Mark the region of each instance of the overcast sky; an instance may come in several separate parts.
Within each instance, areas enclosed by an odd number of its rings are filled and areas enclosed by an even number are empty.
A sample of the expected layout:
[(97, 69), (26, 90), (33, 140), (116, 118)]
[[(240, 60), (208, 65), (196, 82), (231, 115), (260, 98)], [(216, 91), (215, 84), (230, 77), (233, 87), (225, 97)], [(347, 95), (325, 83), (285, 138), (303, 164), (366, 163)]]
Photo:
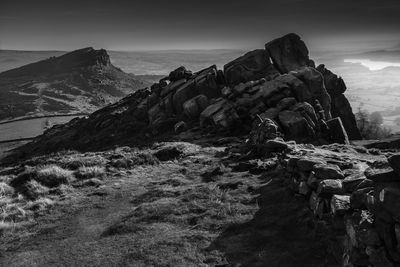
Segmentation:
[(66, 1), (50, 0), (0, 0), (0, 49), (39, 50), (71, 50), (88, 46), (117, 50), (203, 49), (236, 48), (242, 49), (262, 47), (264, 43), (278, 36), (291, 32), (299, 33), (310, 47), (316, 49), (351, 49), (375, 47), (400, 43), (400, 0), (245, 0), (241, 1), (231, 0), (132, 0), (128, 1), (108, 0), (85, 1), (70, 0)]

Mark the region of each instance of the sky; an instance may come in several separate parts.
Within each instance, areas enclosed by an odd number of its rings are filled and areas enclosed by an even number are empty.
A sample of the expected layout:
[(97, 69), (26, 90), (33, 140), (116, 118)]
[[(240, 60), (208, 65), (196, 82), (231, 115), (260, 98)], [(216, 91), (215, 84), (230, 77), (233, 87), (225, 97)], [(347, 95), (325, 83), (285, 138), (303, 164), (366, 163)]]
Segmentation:
[(350, 50), (388, 47), (400, 44), (400, 0), (392, 0), (247, 0), (243, 1), (229, 0), (204, 0), (200, 1), (176, 0), (132, 0), (128, 1), (108, 0), (85, 1), (69, 0), (65, 1), (53, 0), (0, 0), (0, 49), (33, 50), (72, 50), (89, 46), (114, 50), (130, 51), (145, 50), (198, 49), (239, 49), (260, 48), (268, 41), (285, 34), (292, 32), (298, 33), (312, 49)]

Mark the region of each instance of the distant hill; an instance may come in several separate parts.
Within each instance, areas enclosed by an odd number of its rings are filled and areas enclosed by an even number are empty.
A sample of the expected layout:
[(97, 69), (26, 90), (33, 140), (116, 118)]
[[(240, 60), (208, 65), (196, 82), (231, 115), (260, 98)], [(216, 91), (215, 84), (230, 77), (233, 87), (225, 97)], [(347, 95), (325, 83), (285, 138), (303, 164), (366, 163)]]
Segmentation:
[(111, 64), (109, 56), (105, 50), (96, 50), (90, 47), (71, 52), (57, 57), (53, 57), (0, 73), (0, 120), (30, 115), (40, 115), (85, 112), (92, 112), (104, 106), (114, 102), (138, 89), (146, 87), (148, 83), (125, 72)]

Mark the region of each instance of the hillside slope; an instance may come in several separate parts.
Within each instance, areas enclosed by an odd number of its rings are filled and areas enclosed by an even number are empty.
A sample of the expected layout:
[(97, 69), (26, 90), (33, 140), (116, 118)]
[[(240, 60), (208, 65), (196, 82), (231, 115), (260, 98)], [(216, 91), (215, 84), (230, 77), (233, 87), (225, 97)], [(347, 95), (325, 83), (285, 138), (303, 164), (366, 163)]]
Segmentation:
[(0, 73), (0, 120), (8, 119), (17, 117), (66, 113), (90, 113), (106, 105), (114, 102), (138, 89), (144, 88), (147, 84), (124, 72), (111, 64), (109, 56), (105, 50), (96, 50), (90, 47), (70, 52), (58, 57), (54, 57)]

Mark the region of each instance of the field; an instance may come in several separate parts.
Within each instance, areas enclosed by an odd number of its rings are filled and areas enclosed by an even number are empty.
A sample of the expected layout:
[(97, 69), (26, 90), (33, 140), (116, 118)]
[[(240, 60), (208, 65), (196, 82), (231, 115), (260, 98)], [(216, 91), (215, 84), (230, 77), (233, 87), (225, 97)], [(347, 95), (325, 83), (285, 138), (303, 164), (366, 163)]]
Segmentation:
[(16, 139), (27, 138), (31, 138), (39, 135), (43, 133), (45, 129), (57, 124), (61, 124), (66, 123), (76, 117), (75, 115), (71, 116), (62, 116), (42, 118), (38, 118), (26, 120), (17, 121), (3, 124), (0, 124), (0, 141), (12, 140)]

